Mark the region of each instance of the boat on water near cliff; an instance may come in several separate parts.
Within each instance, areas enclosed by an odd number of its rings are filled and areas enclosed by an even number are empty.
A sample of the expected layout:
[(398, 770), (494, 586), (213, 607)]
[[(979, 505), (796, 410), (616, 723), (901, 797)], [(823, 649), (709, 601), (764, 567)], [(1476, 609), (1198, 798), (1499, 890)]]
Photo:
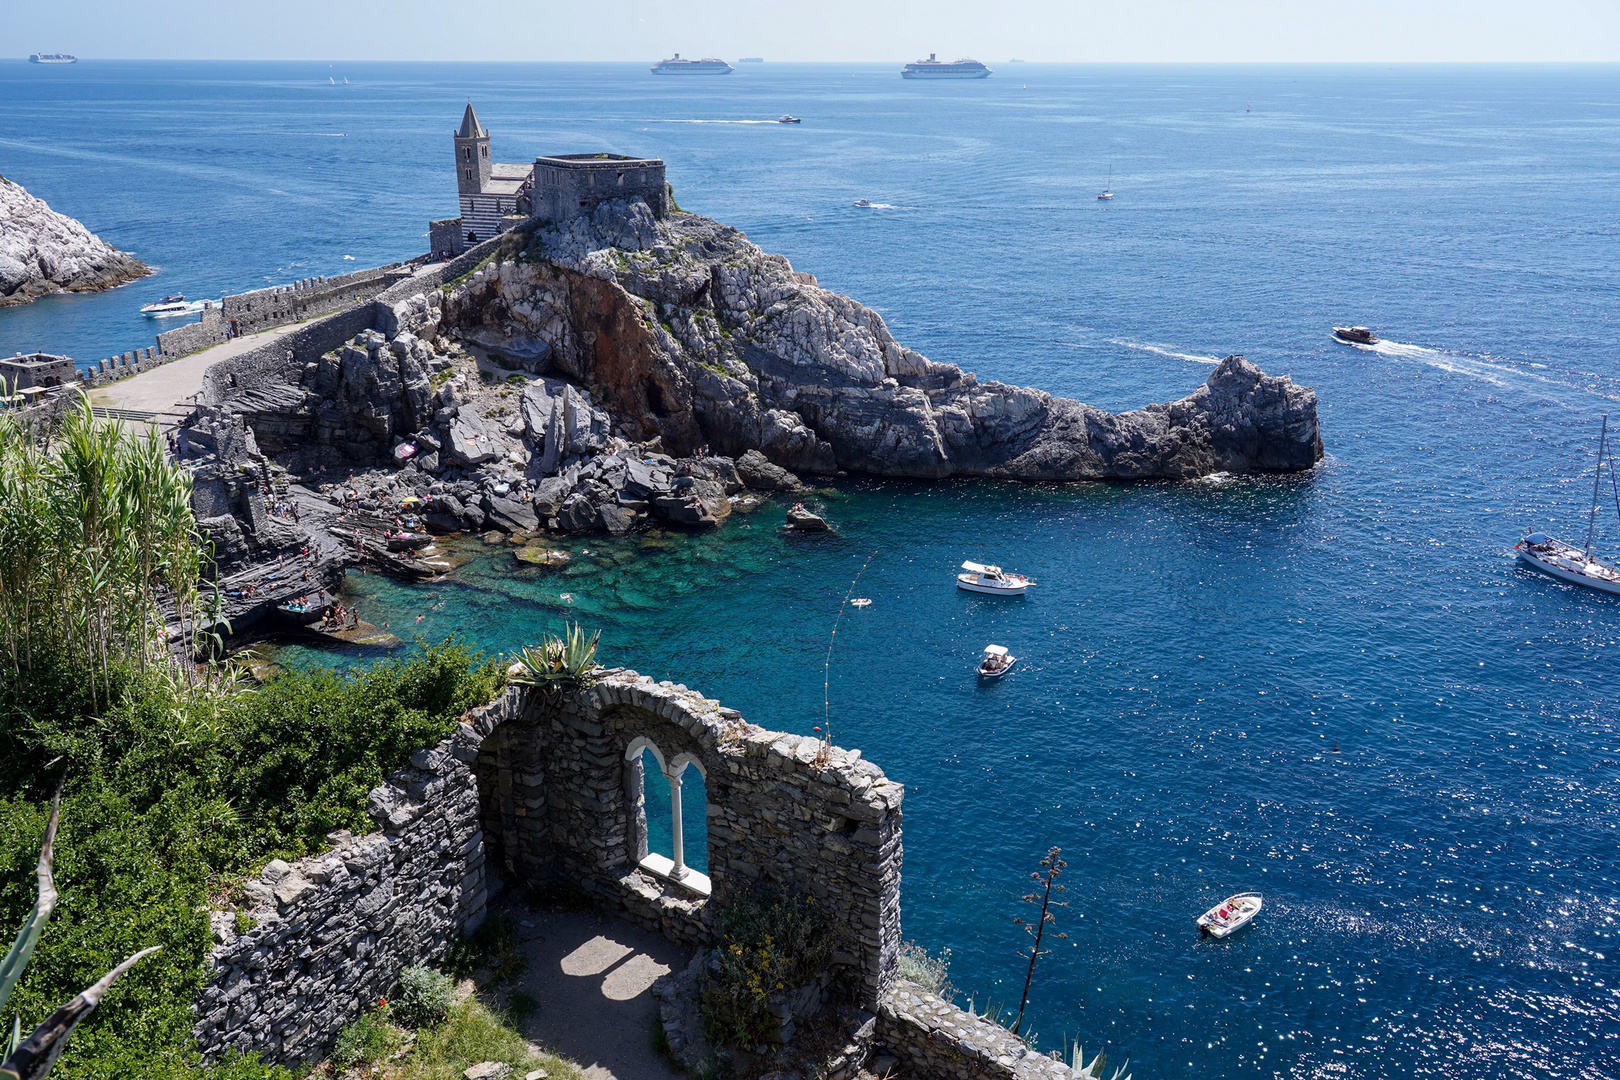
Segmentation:
[(931, 53), (927, 59), (908, 63), (901, 72), (903, 78), (910, 79), (944, 78), (963, 79), (985, 78), (994, 72), (981, 62), (965, 58), (950, 62), (939, 61), (936, 54)]
[[(1606, 444), (1607, 414), (1600, 432), (1600, 441), (1587, 540), (1583, 549), (1538, 532), (1529, 532), (1515, 547), (1519, 559), (1536, 569), (1560, 580), (1614, 594), (1620, 594), (1620, 566), (1592, 555)], [(1617, 514), (1620, 514), (1620, 495), (1617, 495)]]
[(966, 591), (997, 595), (1023, 595), (1035, 582), (1023, 576), (1005, 573), (999, 566), (981, 564), (966, 560), (961, 567), (966, 572), (957, 575), (957, 587)]
[(656, 74), (728, 74), (734, 71), (733, 67), (724, 61), (716, 58), (705, 58), (697, 60), (683, 59), (677, 52), (672, 58), (663, 60), (652, 66), (651, 71)]
[(159, 317), (183, 314), (196, 310), (197, 306), (187, 300), (183, 293), (164, 297), (161, 301), (142, 306), (140, 310), (142, 314), (152, 317)]
[(77, 62), (77, 57), (71, 54), (55, 53), (36, 53), (30, 55), (29, 62), (37, 64), (72, 64)]
[(1344, 343), (1366, 345), (1373, 345), (1379, 343), (1380, 339), (1375, 336), (1369, 328), (1357, 326), (1351, 327), (1335, 327), (1331, 328), (1335, 338)]

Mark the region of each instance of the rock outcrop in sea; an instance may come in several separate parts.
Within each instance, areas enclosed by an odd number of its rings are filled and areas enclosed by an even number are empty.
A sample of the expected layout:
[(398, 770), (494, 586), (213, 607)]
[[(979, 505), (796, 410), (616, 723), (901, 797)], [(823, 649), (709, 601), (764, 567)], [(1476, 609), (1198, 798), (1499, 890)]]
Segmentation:
[(0, 178), (0, 307), (24, 304), (46, 294), (61, 291), (86, 292), (110, 288), (148, 275), (152, 271), (138, 260), (106, 243), (77, 221), (58, 212), (14, 182)]
[(451, 292), (443, 304), (442, 323), (473, 345), (578, 382), (592, 391), (628, 439), (658, 438), (677, 455), (703, 445), (730, 456), (756, 449), (781, 466), (803, 473), (858, 472), (883, 476), (930, 478), (970, 475), (1027, 480), (1193, 477), (1219, 472), (1293, 471), (1310, 468), (1323, 454), (1314, 393), (1235, 356), (1226, 359), (1200, 388), (1181, 401), (1115, 414), (1038, 390), (986, 381), (953, 365), (934, 362), (896, 342), (877, 313), (795, 271), (784, 256), (765, 253), (735, 229), (691, 213), (655, 219), (639, 199), (601, 204), (593, 214), (511, 239), (512, 258), (498, 257)]

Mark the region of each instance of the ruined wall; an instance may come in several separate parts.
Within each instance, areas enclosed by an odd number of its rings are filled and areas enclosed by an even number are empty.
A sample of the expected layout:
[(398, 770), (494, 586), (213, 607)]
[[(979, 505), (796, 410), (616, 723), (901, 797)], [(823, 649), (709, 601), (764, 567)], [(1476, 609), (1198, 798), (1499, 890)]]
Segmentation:
[(177, 358), (226, 341), (228, 323), (218, 308), (210, 304), (203, 309), (198, 322), (185, 324), (156, 335), (158, 353), (166, 358)]
[(875, 1035), (875, 1053), (869, 1064), (875, 1072), (885, 1056), (894, 1058), (902, 1075), (950, 1080), (997, 1080), (1014, 1077), (1020, 1080), (1072, 1080), (1079, 1075), (1063, 1063), (1030, 1050), (1022, 1040), (998, 1024), (964, 1011), (909, 982), (897, 982), (878, 1008)]
[[(900, 787), (854, 752), (758, 727), (688, 688), (621, 670), (606, 672), (594, 687), (556, 695), (511, 686), (495, 702), (464, 717), (451, 737), (412, 756), (411, 763), (370, 793), (368, 809), (379, 830), (362, 838), (334, 833), (332, 850), (290, 865), (276, 860), (244, 888), (240, 907), (210, 913), (215, 940), (208, 979), (195, 1004), (195, 1037), (211, 1059), (234, 1047), (283, 1064), (320, 1057), (343, 1026), (392, 989), (404, 966), (441, 959), (459, 932), (483, 918), (491, 869), (512, 884), (577, 886), (676, 941), (707, 941), (709, 907), (761, 885), (817, 897), (841, 939), (834, 970), (867, 1008), (876, 1010), (893, 981), (899, 937)], [(707, 775), (711, 898), (637, 868), (639, 803), (631, 789), (626, 750), (643, 738), (654, 740), (668, 762), (686, 753)]]
[[(244, 887), (241, 908), (212, 912), (211, 922), (217, 945), (209, 957), (210, 975), (194, 1006), (194, 1033), (203, 1054), (214, 1059), (229, 1049), (260, 1052), (266, 1061), (289, 1064), (322, 1056), (341, 1027), (391, 990), (405, 966), (442, 958), (460, 931), (481, 921), (486, 899), (476, 788), (469, 766), (486, 734), (519, 710), (523, 696), (514, 690), (464, 718), (451, 738), (412, 755), (411, 763), (370, 793), (368, 809), (379, 830), (363, 837), (334, 833), (332, 850), (290, 865), (276, 859)], [(250, 927), (238, 932), (239, 915)]]
[[(893, 978), (899, 939), (902, 788), (859, 755), (812, 739), (762, 729), (688, 688), (620, 670), (605, 677), (589, 692), (536, 703), (477, 763), (487, 831), (499, 840), (503, 865), (520, 880), (544, 889), (561, 881), (587, 890), (653, 930), (692, 944), (710, 941), (708, 909), (760, 888), (815, 896), (842, 938), (834, 966), (863, 1004), (874, 1009)], [(627, 761), (626, 753), (638, 739), (650, 740), (669, 764), (687, 756), (706, 777), (710, 898), (639, 867), (639, 790), (663, 791), (661, 778), (647, 777), (645, 790), (636, 780), (640, 761)]]
[(410, 273), (410, 267), (395, 263), (330, 278), (320, 277), (298, 281), (291, 285), (257, 290), (223, 298), (223, 315), (226, 321), (237, 319), (239, 333), (244, 333), (322, 315), (371, 300), (384, 289)]

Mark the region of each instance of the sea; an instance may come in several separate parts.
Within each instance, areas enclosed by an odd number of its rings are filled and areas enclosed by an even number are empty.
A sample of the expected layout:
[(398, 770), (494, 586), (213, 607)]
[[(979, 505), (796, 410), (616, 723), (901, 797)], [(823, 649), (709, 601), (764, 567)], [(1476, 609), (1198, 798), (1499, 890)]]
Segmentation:
[[(664, 158), (680, 206), (715, 217), (882, 314), (899, 340), (937, 361), (1117, 410), (1186, 396), (1231, 352), (1316, 390), (1327, 456), (1310, 474), (1074, 485), (825, 479), (811, 499), (837, 530), (826, 538), (784, 536), (777, 503), (711, 531), (565, 540), (576, 560), (560, 574), (517, 568), (506, 547), (463, 542), (461, 570), (428, 586), (352, 575), (349, 602), (404, 638), (454, 635), (507, 654), (572, 620), (602, 631), (601, 659), (701, 689), (765, 726), (809, 734), (821, 725), (905, 785), (904, 935), (948, 961), (958, 1003), (1016, 1012), (1027, 966), (1030, 873), (1060, 847), (1065, 890), (1031, 983), (1028, 1014), (1043, 1050), (1078, 1041), (1140, 1077), (1612, 1077), (1620, 1073), (1620, 599), (1541, 577), (1513, 561), (1514, 541), (1531, 527), (1620, 556), (1620, 488), (1597, 468), (1600, 425), (1620, 404), (1620, 67), (1072, 66), (997, 63), (986, 81), (904, 82), (899, 65), (785, 65), (767, 61), (722, 77), (658, 78), (644, 64), (0, 63), (0, 171), (158, 269), (156, 277), (98, 296), (58, 296), (0, 314), (0, 354), (41, 349), (86, 361), (152, 343), (140, 304), (175, 291), (197, 299), (405, 258), (426, 250), (427, 220), (456, 213), (451, 132), (472, 100), (502, 161), (555, 152), (611, 151)], [(963, 559), (993, 561), (1039, 582), (1022, 600), (975, 596), (952, 587)], [(1199, 940), (1194, 918), (1229, 893), (1262, 891), (1264, 912), (1229, 941)], [(992, 642), (1019, 657), (1006, 679), (982, 686), (973, 666)], [(351, 665), (371, 656), (281, 649), (282, 663)], [(1343, 323), (1371, 326), (1384, 343), (1359, 349), (1329, 339)], [(688, 805), (688, 859), (705, 866), (700, 815)]]

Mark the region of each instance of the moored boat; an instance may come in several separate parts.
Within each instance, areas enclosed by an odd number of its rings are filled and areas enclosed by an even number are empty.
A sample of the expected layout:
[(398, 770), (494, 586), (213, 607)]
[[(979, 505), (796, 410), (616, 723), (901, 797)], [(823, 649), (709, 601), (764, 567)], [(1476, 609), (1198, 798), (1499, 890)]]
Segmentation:
[(1197, 923), (1202, 934), (1223, 939), (1249, 923), (1259, 912), (1263, 905), (1263, 897), (1260, 893), (1246, 892), (1231, 896), (1199, 917)]
[(1008, 574), (997, 566), (965, 561), (961, 567), (964, 572), (957, 575), (957, 587), (966, 591), (997, 595), (1022, 595), (1036, 582), (1021, 575)]
[(983, 658), (977, 669), (978, 676), (983, 679), (998, 679), (1007, 673), (1016, 661), (1016, 657), (1010, 655), (1006, 647), (992, 644), (985, 648)]
[[(1620, 566), (1595, 556), (1592, 551), (1596, 535), (1596, 517), (1606, 450), (1607, 414), (1601, 430), (1586, 546), (1581, 548), (1539, 532), (1530, 532), (1514, 546), (1518, 558), (1537, 570), (1564, 581), (1620, 596)], [(1620, 498), (1617, 498), (1617, 513), (1620, 513)], [(1612, 472), (1614, 465), (1611, 456), (1610, 466)]]
[(1369, 328), (1357, 326), (1347, 327), (1340, 327), (1336, 326), (1331, 329), (1335, 338), (1343, 343), (1365, 345), (1373, 345), (1379, 343), (1380, 339), (1375, 336)]

